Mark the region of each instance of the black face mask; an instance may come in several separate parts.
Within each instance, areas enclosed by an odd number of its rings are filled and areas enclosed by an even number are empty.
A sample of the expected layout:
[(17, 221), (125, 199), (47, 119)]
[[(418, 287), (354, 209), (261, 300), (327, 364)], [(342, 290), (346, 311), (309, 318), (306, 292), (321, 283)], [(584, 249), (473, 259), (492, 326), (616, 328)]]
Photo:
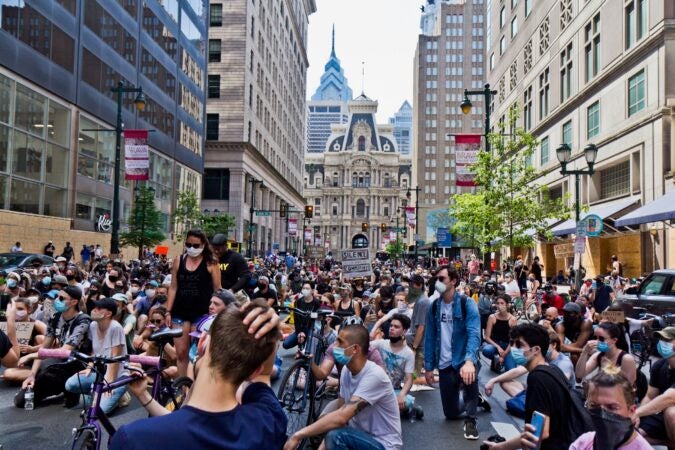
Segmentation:
[(403, 336), (399, 336), (395, 337), (391, 336), (389, 338), (390, 342), (395, 344), (396, 343), (400, 342), (403, 338)]
[(265, 290), (267, 288), (267, 284), (261, 283), (260, 284), (259, 282), (258, 287), (261, 290)]
[(108, 276), (108, 280), (113, 283), (117, 281), (118, 279), (118, 277), (116, 276)]
[(634, 431), (634, 427), (630, 418), (624, 417), (601, 408), (595, 408), (589, 410), (595, 430), (594, 449), (599, 450), (613, 450), (617, 449), (630, 439)]
[(67, 280), (70, 281), (74, 280), (75, 279), (75, 275), (69, 274), (67, 274), (66, 277)]
[(163, 304), (167, 301), (167, 296), (163, 295), (156, 295), (154, 299), (156, 303)]

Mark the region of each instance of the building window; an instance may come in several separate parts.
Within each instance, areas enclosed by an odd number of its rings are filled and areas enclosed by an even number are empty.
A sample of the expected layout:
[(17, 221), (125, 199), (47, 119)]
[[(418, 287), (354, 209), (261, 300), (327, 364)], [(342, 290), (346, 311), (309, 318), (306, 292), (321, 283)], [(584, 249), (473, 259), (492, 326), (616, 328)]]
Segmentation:
[(573, 46), (571, 42), (560, 54), (560, 76), (561, 80), (560, 93), (560, 97), (561, 103), (568, 99), (571, 95), (573, 70), (572, 53)]
[(512, 19), (511, 24), (511, 36), (512, 40), (517, 34), (518, 30), (518, 25), (517, 16), (516, 16)]
[(524, 104), (523, 113), (523, 127), (525, 131), (531, 130), (532, 124), (532, 86), (528, 86), (524, 91), (523, 96), (523, 106)]
[(210, 15), (209, 13), (210, 20), (210, 27), (216, 27), (222, 26), (222, 4), (210, 4)]
[(203, 195), (203, 199), (210, 200), (229, 200), (229, 192), (230, 174), (229, 169), (205, 169), (204, 172)]
[(547, 68), (539, 75), (539, 120), (543, 120), (547, 116), (549, 112), (549, 100), (550, 84), (549, 69)]
[(501, 10), (500, 11), (500, 19), (499, 24), (500, 28), (502, 28), (506, 22), (506, 11), (505, 6), (502, 6)]
[(495, 61), (495, 56), (493, 52), (490, 56), (490, 69), (491, 71), (494, 67)]
[(572, 124), (571, 120), (563, 124), (562, 131), (562, 142), (572, 147)]
[(208, 75), (208, 98), (220, 98), (220, 75)]
[(599, 101), (597, 101), (589, 106), (587, 110), (587, 139), (590, 139), (598, 135), (600, 131), (600, 106)]
[(541, 141), (540, 148), (541, 153), (540, 156), (540, 160), (541, 166), (545, 166), (549, 161), (549, 139), (548, 137), (544, 137)]
[(361, 151), (365, 151), (366, 141), (365, 137), (364, 136), (360, 136), (358, 139), (358, 150)]
[(571, 23), (573, 14), (572, 7), (572, 0), (560, 0), (560, 27), (561, 31), (563, 30)]
[(221, 39), (209, 39), (209, 57), (208, 62), (221, 62)]
[(338, 206), (336, 205), (332, 205), (332, 214), (333, 216), (337, 216), (338, 214)]
[(638, 41), (645, 37), (648, 29), (648, 0), (632, 0), (625, 5), (625, 28), (626, 32), (625, 41), (626, 49), (630, 48)]
[(642, 70), (635, 75), (629, 78), (628, 89), (628, 96), (629, 100), (628, 105), (628, 113), (629, 117), (641, 110), (645, 108), (645, 93), (644, 70)]
[(525, 0), (525, 12), (526, 18), (530, 14), (532, 10), (532, 6), (533, 0)]
[(506, 49), (506, 43), (505, 36), (502, 36), (500, 39), (500, 56), (501, 54), (502, 56)]
[(359, 217), (364, 217), (365, 215), (365, 201), (362, 199), (358, 199), (356, 205), (356, 216)]
[(217, 141), (219, 137), (218, 133), (219, 123), (219, 114), (207, 114), (207, 121), (206, 140), (213, 140)]
[(526, 44), (523, 51), (523, 68), (525, 76), (531, 69), (533, 61), (532, 46), (533, 46), (532, 37)]
[(627, 194), (630, 192), (630, 164), (629, 160), (624, 162), (600, 171), (600, 195), (602, 199), (607, 199)]
[(584, 37), (585, 35), (585, 81), (588, 82), (598, 74), (600, 66), (600, 14), (597, 14), (585, 27)]
[(549, 40), (550, 36), (549, 29), (549, 19), (547, 16), (542, 23), (539, 28), (539, 56), (543, 56), (544, 53), (548, 50), (549, 46)]

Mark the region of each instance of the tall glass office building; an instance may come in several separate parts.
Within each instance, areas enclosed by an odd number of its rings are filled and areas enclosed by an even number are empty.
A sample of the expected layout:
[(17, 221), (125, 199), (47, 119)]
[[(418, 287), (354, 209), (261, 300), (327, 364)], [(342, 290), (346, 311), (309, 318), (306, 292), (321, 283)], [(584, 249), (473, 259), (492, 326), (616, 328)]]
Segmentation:
[[(38, 251), (30, 246), (60, 239), (62, 235), (73, 242), (91, 243), (95, 240), (106, 248), (109, 238), (103, 235), (69, 234), (69, 230), (94, 231), (99, 217), (112, 213), (113, 169), (115, 154), (116, 95), (110, 89), (120, 82), (127, 86), (142, 87), (146, 100), (146, 109), (137, 113), (133, 102), (135, 94), (125, 94), (122, 111), (125, 129), (150, 129), (150, 180), (146, 183), (154, 188), (166, 231), (170, 231), (170, 219), (177, 191), (192, 190), (200, 194), (203, 164), (205, 60), (206, 25), (204, 0), (0, 0), (0, 234), (12, 242), (23, 239), (22, 228), (32, 227), (31, 235), (24, 238), (24, 251)], [(120, 199), (122, 228), (129, 216), (134, 195), (134, 184), (123, 181)]]

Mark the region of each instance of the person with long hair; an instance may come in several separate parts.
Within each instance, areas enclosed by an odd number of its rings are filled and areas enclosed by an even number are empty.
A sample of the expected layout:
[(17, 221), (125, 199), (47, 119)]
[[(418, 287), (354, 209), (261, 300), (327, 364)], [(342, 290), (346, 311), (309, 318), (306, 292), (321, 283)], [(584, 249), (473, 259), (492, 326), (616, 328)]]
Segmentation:
[(189, 346), (192, 327), (200, 318), (208, 313), (210, 301), (213, 292), (221, 288), (221, 272), (205, 233), (200, 230), (188, 230), (185, 241), (186, 252), (174, 259), (171, 276), (171, 284), (168, 292), (166, 322), (168, 327), (183, 328), (183, 336), (174, 339), (177, 356), (179, 376), (186, 376), (189, 359)]
[(608, 365), (612, 364), (620, 368), (622, 375), (634, 386), (637, 376), (635, 360), (628, 350), (628, 345), (625, 338), (625, 333), (620, 325), (609, 322), (601, 322), (594, 331), (595, 339), (587, 342), (576, 365), (576, 374), (577, 378), (583, 378), (590, 374), (597, 368), (601, 369)]

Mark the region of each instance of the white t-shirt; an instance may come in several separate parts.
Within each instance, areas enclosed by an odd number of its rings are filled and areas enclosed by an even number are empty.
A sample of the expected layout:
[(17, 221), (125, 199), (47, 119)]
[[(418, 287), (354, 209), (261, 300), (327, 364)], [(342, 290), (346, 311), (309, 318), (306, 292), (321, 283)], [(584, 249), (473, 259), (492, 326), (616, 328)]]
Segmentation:
[(452, 343), (453, 321), (453, 302), (449, 303), (439, 300), (440, 302), (441, 323), (440, 327), (441, 335), (441, 345), (439, 363), (439, 369), (444, 369), (448, 367), (452, 364)]
[(385, 368), (394, 389), (400, 389), (405, 379), (405, 374), (412, 374), (414, 370), (415, 355), (411, 349), (406, 344), (396, 352), (392, 349), (390, 340), (379, 339), (370, 342), (370, 347), (378, 349), (383, 360)]
[(403, 448), (402, 437), (402, 432), (398, 405), (393, 390), (391, 382), (383, 369), (371, 361), (367, 361), (362, 370), (354, 376), (347, 367), (343, 368), (340, 381), (340, 397), (347, 403), (354, 396), (364, 399), (370, 404), (349, 421), (349, 426), (370, 434), (388, 450), (399, 450)]
[[(102, 338), (98, 331), (98, 324), (95, 320), (90, 323), (89, 334), (92, 344), (92, 355), (100, 355), (108, 357), (112, 357), (112, 348), (121, 345), (122, 349), (121, 355), (127, 355), (126, 339), (124, 333), (123, 327), (118, 322), (113, 320)], [(120, 377), (129, 373), (124, 367), (121, 362), (118, 366), (118, 371), (115, 379)]]
[(520, 289), (518, 283), (514, 280), (513, 279), (509, 282), (504, 284), (505, 289), (505, 293), (513, 298), (515, 297), (519, 297), (521, 296)]

